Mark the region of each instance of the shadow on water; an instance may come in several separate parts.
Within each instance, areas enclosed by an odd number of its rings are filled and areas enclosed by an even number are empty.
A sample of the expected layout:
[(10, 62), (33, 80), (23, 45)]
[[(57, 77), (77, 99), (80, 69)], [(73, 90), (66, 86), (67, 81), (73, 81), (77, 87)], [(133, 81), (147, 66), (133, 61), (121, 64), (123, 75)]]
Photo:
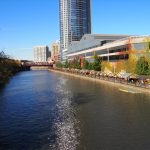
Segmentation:
[(79, 105), (81, 105), (89, 103), (95, 99), (95, 96), (93, 94), (85, 93), (79, 93), (81, 92), (74, 94), (73, 99), (73, 103)]

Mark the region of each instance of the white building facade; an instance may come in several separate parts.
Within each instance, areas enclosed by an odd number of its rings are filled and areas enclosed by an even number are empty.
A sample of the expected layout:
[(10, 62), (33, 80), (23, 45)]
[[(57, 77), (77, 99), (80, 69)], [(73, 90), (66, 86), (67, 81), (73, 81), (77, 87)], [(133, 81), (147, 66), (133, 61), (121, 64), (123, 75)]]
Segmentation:
[(63, 50), (68, 48), (69, 41), (68, 37), (69, 39), (68, 35), (69, 33), (68, 29), (69, 29), (68, 21), (69, 15), (69, 0), (59, 0), (59, 7), (60, 11), (59, 9), (60, 23), (60, 42), (61, 56), (61, 60), (65, 60), (66, 58), (66, 54), (64, 54)]
[(50, 54), (48, 46), (37, 46), (35, 47), (34, 48), (34, 62), (47, 62), (48, 61), (48, 57), (50, 57)]

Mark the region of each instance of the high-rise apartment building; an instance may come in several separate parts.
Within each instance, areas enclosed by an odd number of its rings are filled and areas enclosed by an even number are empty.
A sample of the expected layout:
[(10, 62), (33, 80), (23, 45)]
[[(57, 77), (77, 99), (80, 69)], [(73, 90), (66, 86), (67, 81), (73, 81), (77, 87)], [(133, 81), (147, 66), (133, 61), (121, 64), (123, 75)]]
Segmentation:
[(59, 0), (60, 8), (60, 43), (62, 59), (64, 60), (66, 55), (69, 44), (71, 44), (72, 41), (79, 41), (82, 37), (84, 34), (91, 33), (91, 0)]
[(35, 47), (34, 48), (34, 62), (47, 62), (48, 58), (49, 56), (50, 58), (50, 54), (48, 46), (37, 46)]

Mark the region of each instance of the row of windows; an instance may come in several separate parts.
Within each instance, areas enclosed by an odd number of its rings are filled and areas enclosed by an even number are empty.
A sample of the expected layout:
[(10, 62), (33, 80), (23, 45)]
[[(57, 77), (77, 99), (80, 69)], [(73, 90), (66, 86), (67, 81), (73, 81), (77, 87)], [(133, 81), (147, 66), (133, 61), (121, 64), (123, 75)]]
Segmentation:
[[(129, 56), (128, 54), (125, 54), (121, 55), (117, 55), (109, 56), (105, 56), (101, 57), (103, 61), (115, 61), (122, 60), (126, 60), (130, 57)], [(87, 55), (81, 54), (80, 57), (84, 57), (93, 56), (93, 53), (90, 54), (92, 55), (88, 54), (90, 55), (86, 54)], [(68, 58), (71, 59), (71, 57)]]
[(109, 50), (109, 54), (110, 53), (123, 52), (124, 52), (128, 50), (128, 48), (127, 47), (123, 47), (121, 48), (113, 49)]
[[(108, 49), (101, 50), (94, 52), (92, 52), (86, 53), (86, 56), (93, 56), (94, 54), (99, 55), (110, 53), (123, 52), (127, 51), (127, 48), (123, 47), (125, 48), (122, 48), (114, 50), (106, 50)], [(100, 46), (98, 45), (91, 47), (89, 47), (89, 49)], [(82, 49), (82, 51), (83, 51), (83, 50)]]
[(107, 56), (103, 56), (102, 59), (104, 61), (114, 61), (123, 60), (127, 60), (129, 58), (128, 54), (123, 54), (125, 55), (119, 55)]

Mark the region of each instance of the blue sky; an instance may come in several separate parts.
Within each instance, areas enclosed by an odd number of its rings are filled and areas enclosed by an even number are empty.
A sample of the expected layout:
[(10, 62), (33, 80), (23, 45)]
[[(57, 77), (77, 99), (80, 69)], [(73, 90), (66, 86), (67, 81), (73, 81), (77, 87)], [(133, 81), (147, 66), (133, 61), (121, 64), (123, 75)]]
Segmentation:
[[(50, 46), (52, 42), (53, 42), (59, 39), (59, 0), (1, 0), (0, 3), (0, 50), (4, 50), (8, 54), (15, 58), (33, 60), (33, 47), (37, 45), (46, 45)], [(92, 0), (92, 33), (115, 34), (120, 34), (143, 35), (150, 35), (150, 0)]]

